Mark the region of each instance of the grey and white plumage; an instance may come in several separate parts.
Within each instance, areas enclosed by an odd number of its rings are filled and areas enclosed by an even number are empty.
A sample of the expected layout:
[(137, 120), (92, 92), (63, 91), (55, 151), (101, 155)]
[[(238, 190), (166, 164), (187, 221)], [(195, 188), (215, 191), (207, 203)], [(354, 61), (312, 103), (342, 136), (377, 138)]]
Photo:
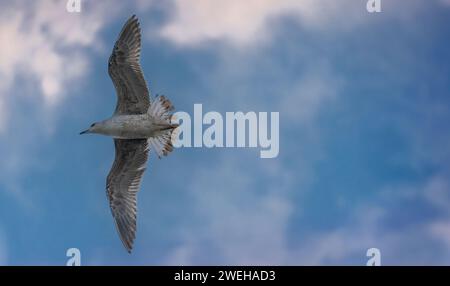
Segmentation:
[(118, 39), (115, 44), (108, 63), (108, 72), (115, 86), (118, 98), (115, 114), (141, 114), (146, 113), (150, 103), (148, 88), (139, 63), (141, 47), (141, 39), (139, 22), (134, 14), (125, 24), (120, 33)]
[(146, 169), (146, 165), (149, 151), (148, 144), (146, 139), (114, 139), (115, 147), (115, 160), (107, 178), (106, 186), (107, 194), (110, 204), (111, 211), (116, 223), (117, 230), (126, 249), (131, 251), (136, 231), (137, 207), (137, 193), (139, 190), (142, 177)]
[(129, 253), (131, 251), (136, 234), (137, 204), (137, 196), (143, 175), (145, 171), (150, 149), (154, 150), (159, 157), (166, 155), (173, 150), (171, 139), (172, 132), (178, 125), (171, 123), (171, 113), (173, 106), (163, 95), (151, 101), (149, 91), (140, 66), (141, 37), (139, 23), (137, 18), (134, 14), (124, 25), (114, 46), (108, 65), (108, 72), (114, 84), (117, 95), (117, 103), (115, 111), (111, 118), (92, 124), (89, 129), (80, 133), (97, 133), (114, 137), (115, 151), (115, 159), (112, 167), (107, 177), (106, 188), (112, 214), (116, 223), (116, 227), (123, 244)]

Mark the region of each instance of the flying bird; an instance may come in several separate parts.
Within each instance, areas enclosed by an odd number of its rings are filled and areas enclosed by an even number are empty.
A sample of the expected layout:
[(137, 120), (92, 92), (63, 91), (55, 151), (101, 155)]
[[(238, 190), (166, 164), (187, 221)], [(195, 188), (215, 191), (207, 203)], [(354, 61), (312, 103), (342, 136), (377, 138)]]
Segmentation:
[(108, 119), (94, 123), (86, 130), (79, 134), (94, 133), (113, 137), (115, 148), (115, 159), (106, 181), (106, 192), (116, 227), (122, 242), (127, 251), (131, 252), (136, 233), (137, 205), (137, 195), (146, 166), (150, 149), (160, 158), (173, 150), (172, 140), (172, 133), (179, 124), (172, 124), (172, 112), (174, 108), (170, 101), (163, 96), (158, 96), (152, 101), (140, 64), (141, 36), (139, 23), (137, 18), (134, 14), (124, 25), (114, 46), (108, 65), (108, 72), (114, 84), (117, 96), (117, 104), (113, 115)]

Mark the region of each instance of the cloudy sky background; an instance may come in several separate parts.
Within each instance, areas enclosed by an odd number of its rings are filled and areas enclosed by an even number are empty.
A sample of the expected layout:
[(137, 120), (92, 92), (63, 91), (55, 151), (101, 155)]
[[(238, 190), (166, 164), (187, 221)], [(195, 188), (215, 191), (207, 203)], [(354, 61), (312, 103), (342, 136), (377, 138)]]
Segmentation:
[[(382, 0), (382, 13), (368, 14), (365, 0), (287, 0), (209, 1), (205, 0), (129, 1), (82, 1), (82, 13), (66, 13), (66, 1), (0, 1), (0, 252), (0, 265), (65, 265), (67, 248), (80, 248), (82, 264), (167, 265), (214, 264), (365, 265), (367, 248), (380, 248), (383, 265), (402, 264), (427, 265), (450, 264), (450, 94), (450, 2), (446, 0)], [(107, 74), (107, 60), (121, 26), (132, 13), (140, 18), (144, 37), (141, 62), (152, 94), (165, 94), (178, 109), (192, 114), (194, 103), (202, 103), (204, 111), (280, 111), (280, 153), (277, 159), (259, 159), (259, 149), (229, 149), (182, 148), (161, 160), (151, 159), (139, 195), (138, 233), (133, 253), (129, 255), (123, 248), (116, 232), (105, 194), (105, 179), (114, 158), (113, 140), (99, 136), (78, 136), (79, 132), (94, 122), (112, 115), (116, 100), (113, 86)]]

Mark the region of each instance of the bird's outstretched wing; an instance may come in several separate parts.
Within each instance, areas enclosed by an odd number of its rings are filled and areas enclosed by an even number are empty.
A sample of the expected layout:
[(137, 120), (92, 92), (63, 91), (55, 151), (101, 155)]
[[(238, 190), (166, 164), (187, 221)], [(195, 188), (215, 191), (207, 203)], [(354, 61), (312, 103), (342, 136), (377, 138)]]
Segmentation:
[(148, 158), (148, 144), (146, 139), (114, 139), (115, 147), (115, 160), (107, 178), (106, 187), (112, 213), (121, 239), (128, 252), (131, 252), (136, 231), (137, 201), (137, 195), (142, 177), (145, 171)]
[(134, 14), (124, 25), (117, 41), (116, 42), (109, 60), (108, 69), (109, 74), (114, 84), (118, 98), (116, 107), (115, 114), (142, 114), (146, 112), (150, 104), (149, 91), (140, 66), (141, 35), (139, 23), (137, 18)]

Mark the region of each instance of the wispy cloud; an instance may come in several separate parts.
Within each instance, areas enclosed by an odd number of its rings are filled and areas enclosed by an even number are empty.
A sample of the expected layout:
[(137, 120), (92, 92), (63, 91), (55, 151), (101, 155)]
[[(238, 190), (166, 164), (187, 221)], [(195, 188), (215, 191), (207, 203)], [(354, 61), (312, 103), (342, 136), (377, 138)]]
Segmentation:
[[(204, 172), (189, 189), (195, 201), (196, 224), (189, 224), (180, 232), (181, 242), (169, 255), (166, 263), (179, 265), (200, 264), (245, 264), (256, 265), (261, 264), (280, 265), (339, 265), (343, 264), (364, 265), (368, 259), (365, 252), (370, 248), (375, 247), (381, 250), (383, 265), (418, 265), (445, 264), (450, 262), (450, 257), (446, 251), (449, 247), (450, 235), (449, 220), (442, 217), (411, 217), (408, 222), (404, 220), (412, 210), (404, 206), (411, 204), (425, 204), (437, 211), (444, 208), (441, 203), (436, 204), (436, 198), (430, 198), (429, 192), (435, 192), (436, 180), (441, 182), (442, 178), (432, 178), (420, 186), (415, 185), (407, 186), (396, 185), (380, 191), (373, 199), (373, 203), (367, 202), (353, 206), (349, 218), (345, 223), (321, 230), (309, 232), (296, 240), (292, 235), (298, 225), (293, 225), (291, 221), (294, 209), (302, 209), (302, 204), (294, 204), (290, 197), (294, 194), (290, 186), (277, 189), (263, 188), (256, 191), (251, 182), (252, 175), (238, 174), (232, 168), (226, 168), (223, 161), (218, 167)], [(222, 179), (233, 184), (228, 188), (216, 183)]]
[[(187, 1), (176, 1), (176, 11), (161, 31), (161, 35), (177, 46), (198, 48), (211, 41), (232, 44), (232, 50), (213, 44), (219, 58), (217, 68), (206, 74), (199, 69), (210, 96), (206, 100), (218, 105), (231, 105), (236, 108), (276, 108), (282, 111), (281, 116), (288, 121), (289, 128), (299, 123), (309, 123), (312, 129), (318, 129), (315, 120), (325, 104), (339, 106), (342, 94), (352, 82), (357, 83), (350, 74), (336, 72), (334, 53), (321, 50), (325, 44), (341, 53), (348, 52), (340, 41), (330, 36), (337, 29), (357, 28), (357, 24), (372, 23), (376, 18), (370, 17), (361, 1), (318, 2), (302, 1), (287, 1), (277, 6), (272, 1), (247, 2), (241, 6), (238, 2), (229, 1), (216, 5), (199, 1), (197, 6)], [(364, 265), (367, 260), (366, 249), (379, 246), (385, 256), (387, 264), (405, 264), (442, 263), (450, 258), (443, 254), (434, 260), (431, 255), (439, 252), (439, 248), (413, 252), (425, 241), (431, 245), (437, 238), (429, 231), (430, 227), (437, 233), (445, 233), (445, 224), (432, 227), (437, 221), (431, 218), (394, 228), (389, 227), (403, 212), (397, 206), (409, 203), (409, 198), (398, 196), (402, 191), (402, 185), (393, 185), (394, 195), (384, 200), (376, 195), (373, 203), (349, 205), (348, 216), (356, 218), (320, 231), (313, 231), (293, 242), (290, 234), (295, 233), (291, 221), (293, 214), (303, 207), (301, 203), (293, 205), (290, 199), (291, 193), (282, 191), (269, 199), (279, 203), (277, 209), (266, 209), (264, 196), (255, 190), (259, 188), (270, 193), (268, 188), (255, 187), (251, 178), (268, 176), (257, 166), (242, 169), (259, 170), (248, 174), (237, 174), (233, 167), (227, 168), (227, 164), (233, 165), (233, 159), (227, 158), (221, 161), (217, 167), (202, 171), (190, 187), (197, 204), (199, 226), (191, 225), (181, 233), (183, 240), (173, 251), (167, 260), (172, 264), (238, 263), (243, 264), (351, 264)], [(273, 19), (289, 18), (301, 27), (301, 36), (310, 36), (310, 31), (317, 32), (329, 41), (315, 43), (310, 39), (305, 45), (297, 42), (290, 47), (291, 40), (279, 41)], [(396, 17), (409, 24), (419, 6), (418, 1), (411, 1), (411, 8), (389, 3), (387, 17)], [(437, 182), (431, 179), (427, 183), (409, 186), (416, 191), (414, 199), (435, 210), (439, 209), (426, 199), (426, 194)], [(285, 152), (293, 152), (306, 141), (281, 136), (292, 144)], [(321, 176), (316, 170), (310, 169), (307, 176), (297, 169), (296, 173), (304, 176), (301, 180), (309, 181)], [(356, 63), (360, 58), (356, 55), (351, 61), (359, 65), (370, 64), (373, 69), (382, 68), (385, 62)], [(282, 158), (277, 174), (283, 174), (291, 164)], [(321, 156), (320, 146), (327, 144), (319, 139), (314, 149)], [(250, 197), (253, 204), (241, 207), (240, 203)], [(294, 175), (292, 186), (297, 190), (300, 183)], [(224, 180), (232, 183), (225, 187), (215, 182)], [(405, 53), (400, 49), (391, 49), (393, 55)], [(269, 229), (270, 235), (257, 227), (262, 225)], [(414, 142), (421, 141), (424, 136), (420, 134), (417, 138), (411, 138)], [(389, 61), (388, 66), (392, 73), (394, 63)], [(282, 61), (276, 55), (281, 50), (283, 54)], [(256, 49), (252, 44), (265, 42)], [(417, 125), (409, 123), (409, 128), (417, 129)], [(417, 237), (405, 243), (405, 237)], [(393, 201), (394, 207), (383, 205)], [(294, 157), (299, 162), (302, 155)], [(368, 30), (358, 29), (362, 34)], [(404, 77), (411, 76), (406, 71)]]
[[(22, 179), (30, 168), (44, 169), (49, 162), (39, 156), (39, 152), (48, 141), (59, 115), (57, 110), (68, 94), (74, 93), (83, 85), (79, 82), (89, 74), (89, 52), (97, 49), (102, 44), (98, 34), (108, 20), (103, 4), (97, 4), (89, 7), (85, 12), (78, 14), (71, 14), (66, 11), (65, 1), (19, 1), (3, 3), (0, 13), (0, 41), (5, 44), (0, 55), (0, 133), (1, 141), (0, 146), (3, 162), (0, 168), (1, 189), (7, 197), (11, 196), (28, 209), (36, 208), (31, 198), (22, 191)], [(107, 15), (114, 15), (114, 8), (110, 8)]]
[(175, 0), (175, 10), (166, 26), (162, 28), (161, 35), (179, 45), (186, 46), (191, 46), (214, 40), (225, 40), (236, 46), (244, 46), (270, 39), (273, 22), (280, 16), (287, 16), (300, 24), (313, 28), (320, 28), (324, 25), (333, 23), (336, 27), (336, 20), (343, 10), (347, 16), (345, 23), (354, 23), (360, 21), (360, 16), (356, 13), (349, 13), (350, 10), (357, 11), (359, 5), (354, 1), (339, 1), (289, 0), (285, 1), (267, 0), (258, 0), (240, 1), (236, 0), (224, 1), (211, 1), (205, 0), (195, 1)]
[[(89, 61), (85, 49), (99, 45), (98, 34), (106, 21), (106, 13), (101, 5), (94, 5), (82, 13), (72, 14), (67, 12), (64, 1), (18, 1), (8, 4), (2, 4), (2, 10), (0, 14), (0, 41), (6, 43), (0, 55), (0, 78), (2, 94), (0, 100), (4, 109), (4, 105), (10, 105), (10, 101), (14, 101), (14, 86), (32, 85), (34, 92), (33, 96), (41, 96), (43, 105), (51, 107), (57, 105), (67, 93), (68, 87), (74, 82), (87, 74)], [(12, 114), (2, 113), (2, 125), (0, 130), (4, 130), (7, 126), (8, 118)]]
[[(259, 166), (252, 164), (243, 169), (241, 157), (232, 155), (232, 157), (222, 158), (216, 163), (214, 168), (203, 168), (199, 169), (187, 190), (193, 202), (192, 213), (194, 219), (189, 224), (179, 230), (180, 244), (172, 250), (167, 259), (167, 263), (172, 264), (246, 264), (274, 264), (283, 263), (288, 253), (286, 235), (288, 221), (294, 207), (290, 198), (292, 194), (291, 183), (293, 179), (293, 173), (276, 164), (269, 166)], [(254, 180), (255, 176), (266, 177), (264, 187)]]

